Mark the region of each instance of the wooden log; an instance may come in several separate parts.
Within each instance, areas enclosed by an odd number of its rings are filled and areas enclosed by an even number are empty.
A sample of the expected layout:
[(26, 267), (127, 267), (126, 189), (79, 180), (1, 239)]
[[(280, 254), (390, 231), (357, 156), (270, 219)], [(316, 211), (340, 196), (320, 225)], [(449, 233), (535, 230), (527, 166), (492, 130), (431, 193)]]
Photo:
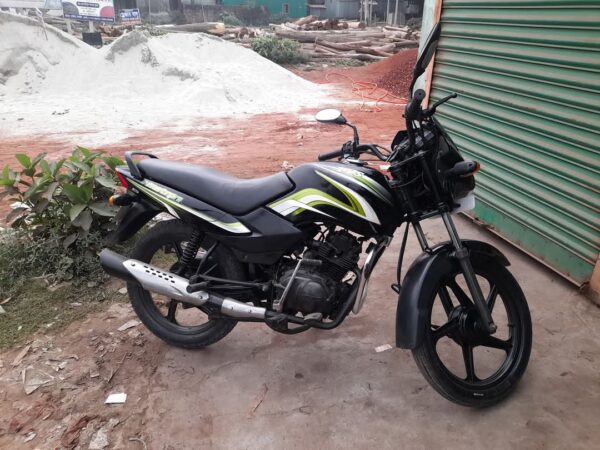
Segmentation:
[(367, 54), (371, 55), (384, 57), (388, 57), (394, 55), (391, 53), (385, 52), (374, 49), (376, 48), (363, 47), (359, 47), (354, 49), (355, 52), (363, 54)]
[(347, 21), (348, 29), (364, 29), (366, 28), (366, 24), (364, 22), (360, 21)]
[(204, 22), (202, 23), (194, 23), (190, 24), (178, 25), (167, 27), (161, 28), (161, 31), (165, 31), (170, 32), (170, 31), (181, 32), (189, 32), (193, 33), (198, 32), (203, 32), (212, 34), (217, 35), (222, 35), (226, 32), (224, 23), (220, 22)]
[(406, 27), (400, 27), (388, 26), (384, 26), (383, 28), (384, 30), (393, 31), (408, 32), (410, 28)]
[(298, 31), (280, 28), (275, 28), (275, 34), (280, 37), (292, 39), (301, 42), (314, 42), (318, 40), (326, 40), (330, 42), (344, 42), (365, 39), (382, 39), (386, 37), (383, 32), (357, 31), (358, 32), (336, 30), (326, 31)]
[(326, 41), (322, 41), (320, 40), (316, 42), (323, 46), (331, 48), (338, 50), (347, 51), (351, 51), (355, 49), (353, 48), (359, 47), (372, 45), (370, 40), (357, 41), (355, 42), (339, 43), (332, 42)]
[(299, 19), (294, 22), (293, 23), (298, 26), (301, 26), (309, 24), (317, 20), (317, 17), (310, 15), (308, 16), (306, 16)]
[(347, 53), (343, 54), (333, 54), (315, 53), (308, 55), (313, 58), (318, 59), (353, 59), (366, 62), (374, 62), (379, 61), (385, 58), (366, 54), (351, 54)]
[(396, 49), (405, 48), (416, 48), (420, 45), (418, 41), (408, 40), (407, 40), (399, 42), (395, 42), (395, 47)]

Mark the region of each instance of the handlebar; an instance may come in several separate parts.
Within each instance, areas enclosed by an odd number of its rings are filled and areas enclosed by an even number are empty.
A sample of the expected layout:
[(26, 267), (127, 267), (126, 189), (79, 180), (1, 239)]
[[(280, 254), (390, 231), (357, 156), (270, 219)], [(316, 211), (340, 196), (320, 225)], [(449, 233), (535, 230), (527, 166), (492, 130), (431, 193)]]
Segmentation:
[(421, 105), (426, 95), (424, 89), (419, 89), (414, 92), (410, 102), (406, 105), (405, 112), (405, 116), (407, 121), (419, 120), (420, 112)]
[(335, 150), (325, 153), (318, 155), (318, 160), (321, 161), (325, 161), (330, 159), (337, 158), (341, 157), (344, 154), (342, 149), (338, 149), (340, 150)]
[(387, 161), (387, 157), (379, 150), (377, 145), (371, 144), (360, 144), (355, 148), (351, 150), (346, 150), (343, 148), (338, 150), (334, 150), (329, 152), (318, 155), (318, 161), (324, 161), (329, 160), (335, 158), (345, 157), (349, 157), (358, 158), (361, 154), (365, 153), (369, 153), (375, 156), (379, 159), (383, 161)]

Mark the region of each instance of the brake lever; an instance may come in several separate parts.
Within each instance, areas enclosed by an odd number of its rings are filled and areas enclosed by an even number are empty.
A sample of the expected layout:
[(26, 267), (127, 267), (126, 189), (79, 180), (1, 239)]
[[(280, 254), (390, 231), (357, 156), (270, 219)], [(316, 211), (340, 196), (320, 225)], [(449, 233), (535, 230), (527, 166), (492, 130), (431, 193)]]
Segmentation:
[(455, 92), (439, 100), (435, 103), (429, 108), (424, 110), (423, 112), (423, 116), (426, 117), (430, 117), (434, 114), (435, 114), (437, 107), (438, 107), (450, 100), (455, 98), (459, 95)]

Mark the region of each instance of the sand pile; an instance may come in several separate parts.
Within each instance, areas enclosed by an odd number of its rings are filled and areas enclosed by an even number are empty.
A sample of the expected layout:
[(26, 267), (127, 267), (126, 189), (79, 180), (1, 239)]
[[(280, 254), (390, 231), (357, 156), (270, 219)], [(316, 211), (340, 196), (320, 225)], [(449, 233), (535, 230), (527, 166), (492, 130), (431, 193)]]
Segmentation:
[(246, 114), (293, 111), (305, 106), (315, 106), (326, 100), (323, 88), (301, 78), (241, 46), (204, 35), (194, 34), (173, 34), (154, 36), (138, 31), (127, 34), (108, 46), (98, 50), (83, 43), (57, 29), (47, 26), (46, 34), (37, 22), (0, 12), (0, 135), (89, 132), (87, 145), (100, 145), (124, 137), (128, 128), (149, 128), (166, 123), (181, 128), (196, 126), (202, 117), (223, 117)]

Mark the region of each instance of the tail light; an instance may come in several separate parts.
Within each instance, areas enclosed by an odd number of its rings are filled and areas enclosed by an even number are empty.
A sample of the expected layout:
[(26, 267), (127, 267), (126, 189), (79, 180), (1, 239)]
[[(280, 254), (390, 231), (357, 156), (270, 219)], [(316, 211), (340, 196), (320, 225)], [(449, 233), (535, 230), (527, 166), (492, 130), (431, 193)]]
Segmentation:
[(129, 188), (128, 183), (124, 175), (117, 170), (116, 173), (123, 187), (127, 189)]

